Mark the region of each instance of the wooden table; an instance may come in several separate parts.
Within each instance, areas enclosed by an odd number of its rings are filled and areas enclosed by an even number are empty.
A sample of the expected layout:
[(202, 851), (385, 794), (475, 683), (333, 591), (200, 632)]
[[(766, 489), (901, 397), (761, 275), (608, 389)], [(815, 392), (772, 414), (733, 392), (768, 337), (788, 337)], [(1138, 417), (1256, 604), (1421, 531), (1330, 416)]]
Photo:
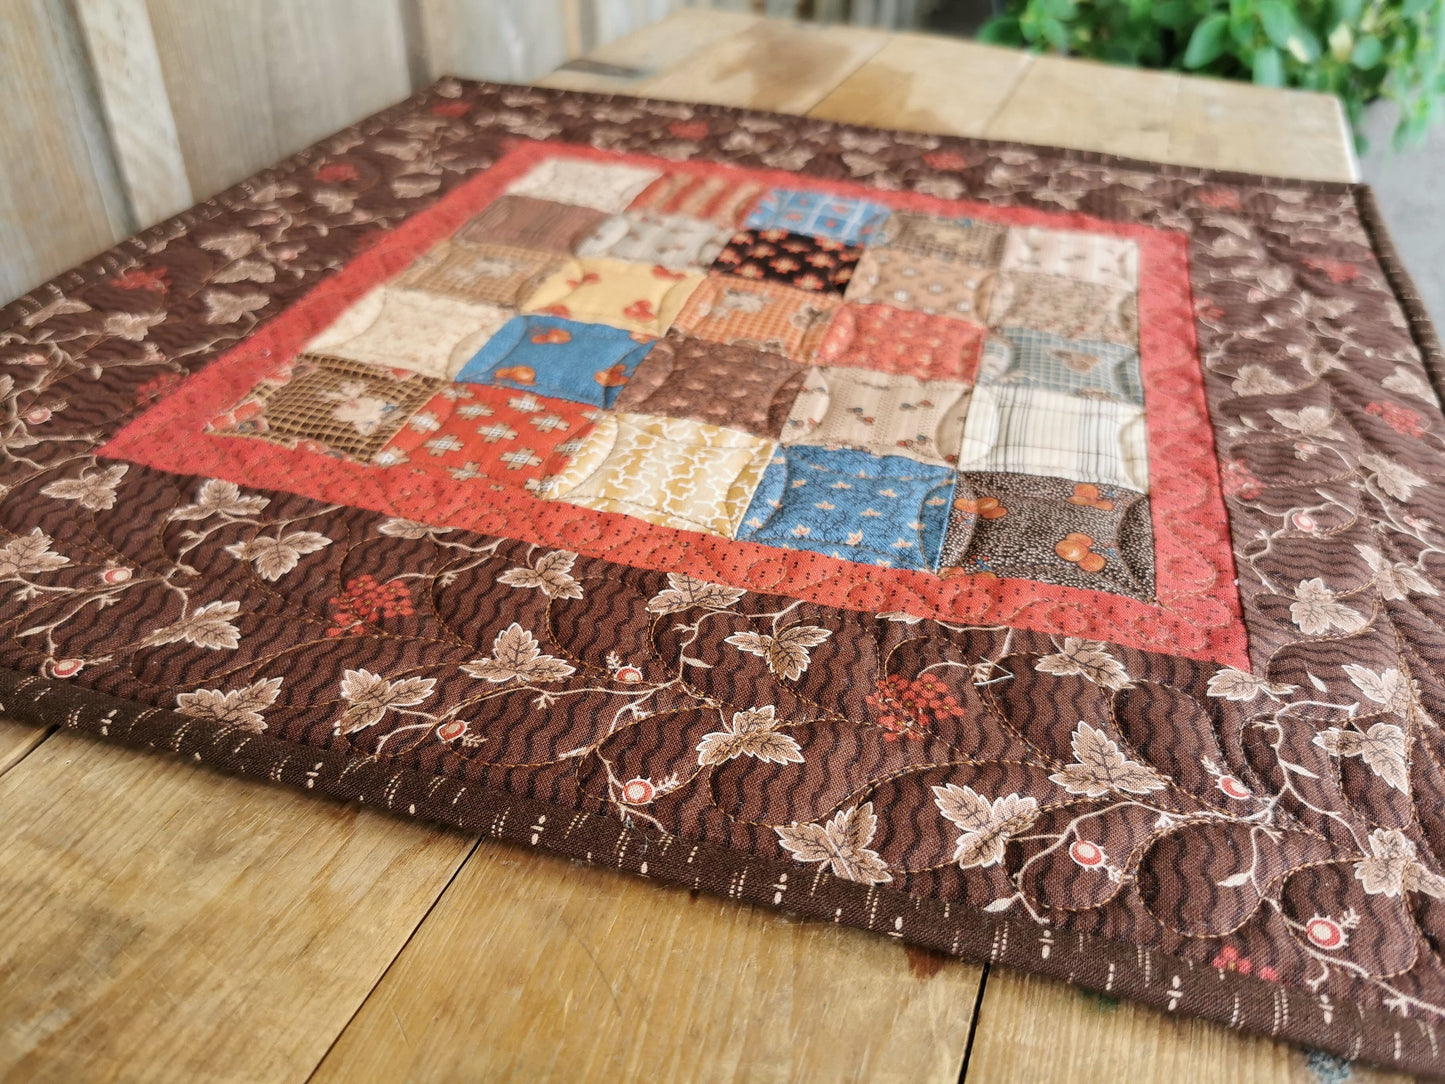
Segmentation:
[[(713, 899), (304, 795), (212, 774), (190, 764), (0, 722), (0, 1079), (20, 1081), (673, 1081), (1100, 1081), (1269, 1081), (1322, 1079), (1302, 1052), (1036, 979), (941, 958), (872, 935)], [(955, 40), (768, 21), (745, 15), (687, 9), (540, 80), (545, 85), (713, 102), (894, 127), (1048, 143), (1184, 163), (1337, 180), (1357, 177), (1341, 113), (1335, 99), (995, 50)], [(1354, 1081), (1389, 1079), (1357, 1069)]]

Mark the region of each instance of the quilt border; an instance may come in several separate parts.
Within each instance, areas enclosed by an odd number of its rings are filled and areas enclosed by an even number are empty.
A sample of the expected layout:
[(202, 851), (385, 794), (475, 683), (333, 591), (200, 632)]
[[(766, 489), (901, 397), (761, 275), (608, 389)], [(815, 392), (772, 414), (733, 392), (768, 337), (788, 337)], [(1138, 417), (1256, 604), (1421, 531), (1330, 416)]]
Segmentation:
[[(399, 783), (387, 810), (723, 896), (866, 929), (977, 962), (1000, 963), (1173, 1013), (1187, 1005), (1187, 1013), (1239, 1030), (1318, 1048), (1340, 1056), (1416, 1073), (1443, 1074), (1437, 1030), (1431, 1023), (1348, 1002), (1324, 1007), (1306, 992), (1094, 935), (1064, 932), (1052, 938), (1048, 956), (1038, 950), (1043, 927), (967, 905), (909, 895), (896, 889), (856, 884), (829, 874), (679, 839), (653, 829), (627, 826), (608, 818), (389, 766), (385, 762), (233, 731), (206, 733), (193, 718), (53, 680), (0, 667), (0, 710), (23, 724), (57, 726), (134, 748), (173, 753), (237, 776), (259, 778), (365, 805), (364, 792), (378, 793), (383, 779)], [(959, 146), (1063, 155), (1072, 162), (1148, 170), (1159, 175), (1234, 184), (1285, 184), (1309, 192), (1351, 195), (1438, 396), (1445, 400), (1445, 352), (1387, 230), (1371, 189), (1363, 183), (1319, 181), (1162, 163), (1104, 153), (944, 134)], [(41, 308), (50, 293), (77, 289), (106, 277), (157, 240), (182, 235), (224, 210), (224, 201), (309, 167), (336, 136), (380, 128), (435, 98), (435, 84), (228, 188), (216, 197), (137, 234), (0, 307), (0, 332)], [(593, 103), (664, 104), (663, 99), (519, 86), (529, 92)], [(765, 117), (797, 115), (688, 102), (700, 116)], [(892, 129), (807, 118), (811, 124), (837, 130), (894, 134)]]

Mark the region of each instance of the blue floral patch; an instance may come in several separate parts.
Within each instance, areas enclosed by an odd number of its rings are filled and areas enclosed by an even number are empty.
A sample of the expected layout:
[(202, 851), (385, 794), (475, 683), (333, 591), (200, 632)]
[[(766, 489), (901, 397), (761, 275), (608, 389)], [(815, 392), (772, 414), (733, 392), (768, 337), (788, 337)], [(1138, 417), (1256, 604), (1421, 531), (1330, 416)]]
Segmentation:
[(890, 209), (883, 204), (806, 190), (772, 189), (758, 203), (750, 213), (744, 226), (749, 229), (783, 229), (796, 233), (832, 239), (855, 245), (871, 240), (891, 215)]
[(640, 341), (628, 330), (548, 316), (529, 315), (512, 318), (472, 357), (454, 379), (458, 382), (506, 387), (604, 408), (612, 406), (634, 371), (655, 344), (655, 340)]
[(744, 516), (736, 538), (791, 549), (811, 551), (851, 561), (924, 571), (938, 567), (957, 472), (900, 456), (878, 456), (859, 451), (799, 445), (777, 449)]

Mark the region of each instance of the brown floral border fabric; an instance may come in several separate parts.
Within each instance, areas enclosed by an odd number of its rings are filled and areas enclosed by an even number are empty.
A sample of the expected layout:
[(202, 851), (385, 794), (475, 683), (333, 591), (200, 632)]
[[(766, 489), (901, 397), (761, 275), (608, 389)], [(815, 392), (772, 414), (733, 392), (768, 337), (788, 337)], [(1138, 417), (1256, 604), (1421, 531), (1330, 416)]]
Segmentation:
[[(16, 718), (52, 723), (733, 896), (877, 930), (945, 951), (1046, 973), (1118, 996), (1418, 1072), (1437, 1071), (1445, 986), (1445, 748), (1439, 555), (1444, 554), (1439, 350), (1362, 189), (1126, 162), (1097, 155), (876, 130), (737, 110), (444, 81), (0, 309), (0, 586), (5, 592), (0, 705)], [(140, 412), (286, 308), (367, 244), (529, 139), (863, 181), (870, 186), (1145, 224), (1187, 236), (1197, 339), (1224, 483), (1252, 665), (1249, 672), (1082, 639), (840, 610), (735, 589), (98, 457), (94, 450)]]

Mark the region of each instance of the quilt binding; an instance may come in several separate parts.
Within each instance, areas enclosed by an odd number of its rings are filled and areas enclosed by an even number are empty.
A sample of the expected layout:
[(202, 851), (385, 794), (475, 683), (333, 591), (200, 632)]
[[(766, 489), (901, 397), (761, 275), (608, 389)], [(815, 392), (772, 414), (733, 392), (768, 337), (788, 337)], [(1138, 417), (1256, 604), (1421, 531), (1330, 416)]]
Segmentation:
[[(199, 719), (0, 666), (0, 714), (22, 724), (69, 730), (138, 750), (168, 753), (227, 774), (288, 786), (608, 868), (719, 896), (870, 931), (979, 964), (1001, 964), (1174, 1014), (1198, 1017), (1241, 1032), (1297, 1044), (1344, 1058), (1445, 1079), (1437, 1024), (1380, 1009), (1322, 999), (1297, 988), (1186, 960), (1155, 949), (986, 912), (974, 905), (911, 895), (898, 889), (852, 882), (828, 872), (687, 841), (652, 828), (390, 765), (382, 758), (351, 755), (233, 729), (206, 733)], [(1039, 144), (950, 136), (957, 143), (989, 149), (1055, 154), (1079, 163), (1116, 166), (1227, 184), (1295, 183), (1319, 192), (1350, 193), (1393, 294), (1401, 306), (1437, 397), (1445, 403), (1445, 352), (1416, 286), (1392, 241), (1373, 190), (1365, 183), (1321, 181), (1172, 164)], [(307, 168), (338, 135), (357, 134), (407, 115), (434, 94), (434, 83), (224, 190), (212, 198), (126, 239), (0, 308), (0, 332), (43, 305), (47, 293), (74, 290), (114, 273), (128, 255), (161, 238), (181, 236), (222, 210), (222, 201)], [(672, 104), (666, 99), (509, 85), (593, 103)], [(695, 112), (712, 116), (793, 116), (705, 103), (687, 103)], [(893, 129), (807, 118), (813, 123), (843, 130), (894, 135)], [(475, 83), (446, 75), (436, 82)]]

